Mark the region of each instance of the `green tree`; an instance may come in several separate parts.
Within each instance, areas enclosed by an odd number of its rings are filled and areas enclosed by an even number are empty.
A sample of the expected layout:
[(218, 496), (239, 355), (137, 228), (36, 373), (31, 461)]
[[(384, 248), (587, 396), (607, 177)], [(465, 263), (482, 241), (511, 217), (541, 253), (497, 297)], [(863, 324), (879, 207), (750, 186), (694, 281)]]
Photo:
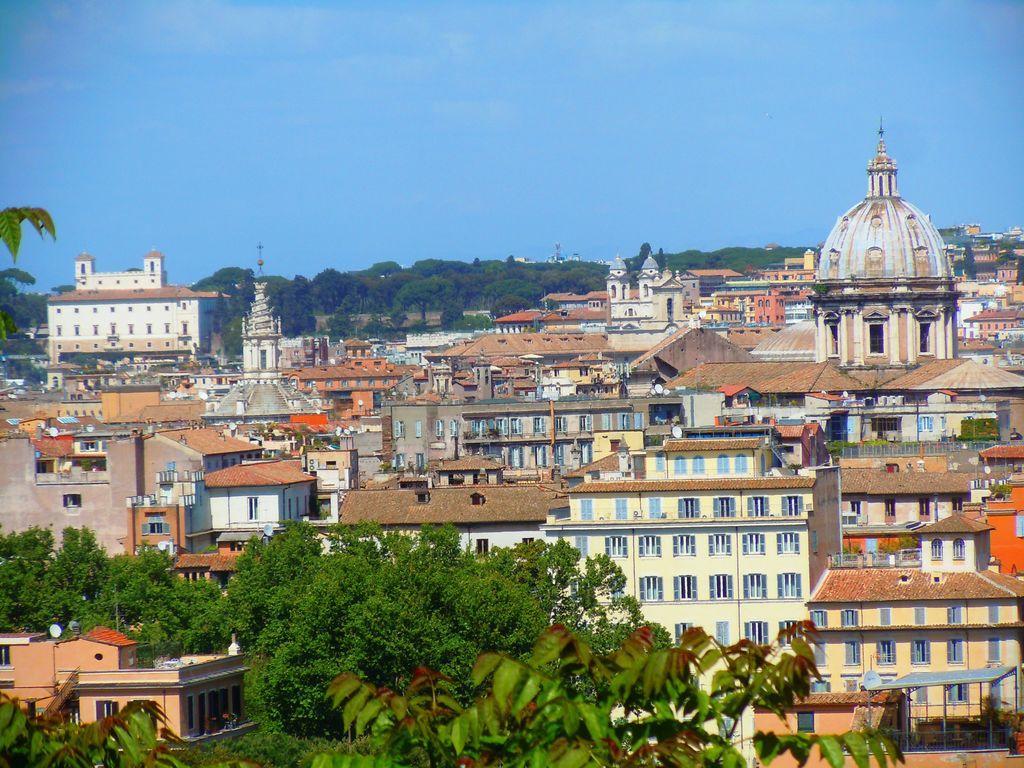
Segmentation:
[[(15, 262), (20, 248), (23, 222), (28, 222), (43, 239), (47, 234), (55, 241), (56, 235), (54, 223), (49, 213), (42, 208), (24, 207), (11, 207), (0, 210), (0, 238)], [(6, 339), (9, 334), (17, 331), (17, 324), (13, 316), (5, 309), (0, 309), (0, 340)], [(7, 273), (28, 274), (17, 270), (6, 270)], [(7, 280), (18, 281), (17, 275)]]
[(0, 631), (31, 630), (46, 626), (50, 619), (46, 598), (46, 591), (39, 588), (44, 582), (48, 564), (53, 554), (54, 542), (52, 533), (48, 529), (32, 528), (25, 531), (6, 534), (0, 533), (0, 583), (3, 587), (0, 591)]
[[(315, 764), (317, 768), (357, 768), (409, 766), (425, 762), (433, 768), (482, 768), (486, 766), (643, 766), (671, 768), (707, 767), (736, 768), (747, 764), (735, 731), (743, 716), (755, 707), (781, 716), (808, 692), (817, 673), (812, 651), (804, 636), (812, 630), (809, 624), (793, 627), (771, 646), (743, 642), (723, 647), (699, 629), (689, 630), (675, 647), (659, 648), (648, 629), (639, 629), (609, 654), (600, 654), (557, 624), (543, 634), (526, 660), (499, 653), (482, 653), (473, 668), (473, 680), (485, 690), (466, 707), (455, 697), (450, 679), (425, 667), (417, 668), (403, 694), (363, 682), (356, 674), (341, 674), (330, 686), (330, 695), (348, 730), (369, 736), (379, 756), (324, 755)], [(803, 765), (814, 750), (833, 768), (844, 766), (846, 750), (860, 768), (867, 768), (873, 757), (879, 767), (902, 760), (900, 750), (888, 737), (869, 731), (834, 735), (756, 731), (749, 739), (749, 748), (765, 764), (786, 753)]]
[(68, 528), (63, 529), (61, 543), (48, 568), (44, 584), (47, 595), (47, 608), (53, 620), (65, 625), (72, 620), (81, 620), (93, 611), (91, 604), (101, 593), (108, 574), (109, 563), (105, 551), (98, 543), (92, 530), (88, 528)]

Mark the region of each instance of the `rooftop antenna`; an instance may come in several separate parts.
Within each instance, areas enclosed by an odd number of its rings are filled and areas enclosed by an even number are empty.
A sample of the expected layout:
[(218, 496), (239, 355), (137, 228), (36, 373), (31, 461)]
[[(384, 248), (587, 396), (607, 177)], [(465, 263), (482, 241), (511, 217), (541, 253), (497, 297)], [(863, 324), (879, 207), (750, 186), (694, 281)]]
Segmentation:
[(258, 269), (257, 274), (262, 275), (262, 268), (264, 264), (264, 260), (262, 258), (263, 245), (261, 241), (259, 241), (256, 248), (257, 248), (258, 256), (257, 263)]

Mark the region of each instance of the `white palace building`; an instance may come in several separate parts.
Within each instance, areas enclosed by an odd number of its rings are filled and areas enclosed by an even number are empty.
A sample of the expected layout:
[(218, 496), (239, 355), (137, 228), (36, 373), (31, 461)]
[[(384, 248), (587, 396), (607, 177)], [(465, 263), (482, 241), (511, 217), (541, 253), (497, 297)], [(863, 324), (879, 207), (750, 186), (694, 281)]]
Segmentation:
[(187, 359), (210, 350), (211, 316), (218, 293), (202, 292), (167, 283), (164, 254), (154, 250), (144, 255), (143, 268), (117, 272), (95, 272), (95, 257), (85, 252), (75, 258), (75, 289), (48, 298), (49, 358), (52, 365), (75, 353), (96, 354), (115, 359)]

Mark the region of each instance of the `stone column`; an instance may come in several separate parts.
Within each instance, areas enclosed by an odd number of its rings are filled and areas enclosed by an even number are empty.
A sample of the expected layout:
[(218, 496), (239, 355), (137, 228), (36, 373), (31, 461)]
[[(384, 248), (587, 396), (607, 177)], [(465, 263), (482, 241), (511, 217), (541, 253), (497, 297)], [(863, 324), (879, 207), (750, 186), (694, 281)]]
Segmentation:
[(852, 316), (853, 328), (853, 363), (859, 365), (863, 365), (865, 360), (866, 350), (865, 327), (862, 314), (858, 311)]
[(900, 333), (899, 332), (899, 319), (900, 311), (892, 310), (887, 321), (888, 339), (888, 354), (890, 365), (898, 365), (901, 361), (899, 346)]
[(838, 346), (838, 350), (839, 360), (841, 365), (846, 365), (850, 364), (849, 343), (848, 337), (849, 331), (849, 313), (845, 310), (840, 311), (838, 330), (839, 339)]
[(823, 313), (818, 312), (816, 319), (816, 362), (826, 361), (829, 347), (828, 332), (825, 322)]
[(907, 320), (906, 324), (907, 332), (908, 353), (907, 358), (908, 363), (913, 364), (917, 364), (919, 349), (919, 333), (918, 322), (912, 311), (908, 310), (906, 314)]
[(935, 344), (934, 355), (935, 359), (945, 359), (948, 357), (947, 350), (947, 319), (944, 310), (940, 310), (936, 320), (933, 324), (935, 333)]

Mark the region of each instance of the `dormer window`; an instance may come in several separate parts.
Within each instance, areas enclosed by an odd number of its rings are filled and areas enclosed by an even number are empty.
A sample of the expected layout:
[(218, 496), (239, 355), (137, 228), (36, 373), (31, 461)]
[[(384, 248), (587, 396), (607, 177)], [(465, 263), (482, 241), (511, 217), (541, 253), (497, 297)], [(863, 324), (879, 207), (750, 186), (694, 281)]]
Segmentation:
[(418, 503), (429, 503), (430, 499), (430, 496), (429, 492), (424, 490), (425, 491), (418, 491), (416, 494), (416, 498)]
[(485, 502), (485, 496), (480, 493), (473, 493), (470, 497), (472, 506), (482, 506)]

